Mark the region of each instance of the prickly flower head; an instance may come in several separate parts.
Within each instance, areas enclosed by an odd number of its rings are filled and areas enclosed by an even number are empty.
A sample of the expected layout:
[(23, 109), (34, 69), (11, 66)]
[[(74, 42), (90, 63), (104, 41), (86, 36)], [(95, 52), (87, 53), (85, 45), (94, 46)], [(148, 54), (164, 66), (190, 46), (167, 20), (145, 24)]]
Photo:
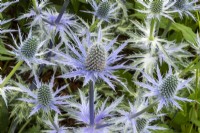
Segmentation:
[(96, 15), (100, 18), (105, 18), (109, 15), (110, 7), (110, 3), (106, 1), (105, 2), (101, 2), (98, 7), (96, 13)]
[(55, 111), (56, 113), (60, 113), (60, 111), (58, 107), (58, 105), (63, 105), (68, 104), (64, 101), (67, 99), (71, 97), (72, 96), (66, 95), (62, 96), (58, 96), (58, 95), (62, 90), (66, 88), (66, 85), (58, 89), (54, 92), (53, 90), (54, 80), (54, 75), (53, 75), (49, 84), (44, 83), (40, 82), (37, 76), (35, 76), (36, 86), (37, 93), (31, 91), (29, 88), (27, 88), (21, 84), (19, 83), (17, 83), (17, 84), (22, 91), (28, 95), (28, 98), (20, 98), (19, 100), (29, 103), (34, 105), (34, 106), (29, 116), (31, 116), (36, 113), (40, 110), (47, 113), (51, 110)]
[(84, 84), (82, 85), (86, 85), (90, 80), (94, 83), (98, 80), (102, 80), (106, 82), (112, 89), (114, 89), (114, 85), (112, 84), (111, 79), (116, 81), (118, 82), (126, 88), (126, 85), (118, 79), (118, 77), (113, 74), (114, 71), (118, 69), (124, 69), (127, 67), (122, 63), (123, 64), (118, 64), (116, 63), (124, 57), (122, 55), (118, 55), (127, 44), (127, 42), (125, 42), (115, 49), (113, 49), (113, 46), (117, 40), (117, 38), (114, 39), (109, 42), (107, 41), (102, 41), (102, 32), (100, 27), (97, 38), (91, 39), (90, 33), (88, 31), (86, 38), (81, 41), (75, 34), (72, 34), (74, 38), (74, 39), (77, 46), (77, 50), (73, 47), (75, 44), (67, 43), (66, 44), (69, 48), (74, 54), (75, 55), (71, 55), (63, 53), (59, 51), (54, 51), (57, 55), (55, 60), (59, 63), (61, 63), (65, 65), (71, 66), (73, 71), (67, 73), (60, 76), (60, 77), (65, 78), (85, 77), (84, 78)]
[(44, 55), (44, 54), (49, 52), (42, 48), (43, 46), (47, 41), (45, 40), (41, 40), (39, 37), (32, 34), (32, 30), (30, 30), (27, 38), (23, 40), (20, 29), (18, 29), (18, 31), (20, 43), (18, 44), (13, 35), (12, 36), (14, 43), (16, 47), (16, 48), (11, 45), (7, 45), (13, 49), (13, 51), (8, 51), (11, 53), (16, 56), (17, 59), (21, 61), (23, 61), (32, 69), (33, 69), (33, 65), (43, 64), (50, 65), (54, 65), (54, 64), (45, 60), (41, 59), (42, 55)]
[(88, 52), (88, 54), (86, 58), (86, 69), (92, 71), (103, 71), (105, 69), (106, 65), (106, 52), (105, 48), (101, 45), (97, 44), (93, 45), (92, 45)]
[(155, 0), (151, 3), (150, 7), (151, 11), (156, 14), (157, 13), (161, 13), (163, 8), (163, 0)]
[(178, 91), (179, 91), (185, 87), (191, 80), (192, 79), (183, 80), (179, 79), (177, 75), (172, 73), (172, 70), (170, 65), (169, 70), (165, 77), (164, 77), (161, 75), (159, 67), (157, 65), (157, 74), (158, 80), (156, 80), (151, 76), (147, 74), (142, 72), (144, 77), (146, 78), (148, 82), (146, 83), (136, 82), (136, 84), (140, 86), (149, 90), (151, 92), (146, 93), (144, 96), (148, 97), (152, 96), (155, 97), (158, 102), (158, 106), (157, 111), (160, 111), (164, 106), (169, 107), (167, 106), (172, 105), (180, 109), (182, 109), (178, 102), (177, 101), (177, 100), (182, 101), (186, 101), (191, 102), (192, 100), (185, 98), (177, 96)]
[(175, 3), (175, 1), (167, 0), (150, 0), (146, 2), (143, 0), (136, 0), (146, 8), (144, 10), (138, 9), (137, 11), (141, 12), (142, 13), (147, 14), (147, 18), (153, 19), (157, 19), (160, 20), (162, 16), (169, 19), (173, 20), (173, 19), (170, 14), (178, 11), (174, 10), (171, 10), (171, 8)]

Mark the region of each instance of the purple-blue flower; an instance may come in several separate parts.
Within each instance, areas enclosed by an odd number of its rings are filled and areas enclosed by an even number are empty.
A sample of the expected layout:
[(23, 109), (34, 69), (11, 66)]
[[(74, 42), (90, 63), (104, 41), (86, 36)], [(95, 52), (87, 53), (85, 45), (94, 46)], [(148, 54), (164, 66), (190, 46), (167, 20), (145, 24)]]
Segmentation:
[(98, 34), (98, 39), (93, 41), (90, 37), (90, 33), (88, 33), (86, 39), (85, 39), (81, 42), (78, 37), (72, 33), (75, 45), (67, 42), (65, 43), (69, 49), (73, 53), (65, 53), (67, 54), (57, 51), (53, 52), (57, 54), (57, 58), (54, 60), (60, 63), (71, 67), (72, 69), (71, 71), (60, 76), (58, 77), (67, 78), (74, 78), (79, 77), (77, 78), (83, 77), (84, 79), (84, 84), (82, 85), (86, 85), (91, 80), (94, 84), (98, 79), (102, 79), (104, 81), (113, 89), (115, 88), (111, 80), (114, 80), (118, 82), (126, 88), (126, 86), (117, 76), (113, 75), (113, 71), (120, 69), (125, 69), (126, 67), (123, 63), (119, 64), (118, 61), (120, 61), (123, 57), (123, 55), (118, 55), (127, 44), (127, 42), (125, 42), (118, 47), (117, 49), (113, 49), (113, 45), (117, 42), (117, 38), (114, 39), (108, 43), (109, 42), (102, 42), (102, 36), (101, 29), (100, 27)]
[(154, 78), (143, 72), (143, 76), (147, 79), (147, 82), (146, 83), (138, 82), (134, 82), (138, 85), (149, 90), (144, 96), (149, 97), (153, 96), (158, 102), (158, 105), (157, 112), (161, 110), (164, 106), (169, 107), (169, 105), (172, 105), (180, 109), (182, 109), (177, 100), (180, 101), (186, 101), (191, 102), (192, 100), (185, 98), (177, 96), (178, 91), (186, 87), (185, 86), (192, 80), (191, 78), (186, 80), (180, 80), (177, 75), (173, 74), (172, 71), (171, 67), (169, 67), (169, 70), (165, 77), (164, 77), (161, 75), (159, 67), (157, 65), (157, 74), (158, 80), (155, 80)]
[(29, 88), (26, 88), (26, 87), (19, 83), (16, 84), (31, 98), (21, 98), (18, 100), (24, 101), (28, 103), (33, 104), (34, 106), (29, 116), (31, 116), (40, 110), (41, 110), (47, 113), (51, 110), (54, 110), (55, 112), (60, 114), (60, 111), (57, 105), (66, 105), (66, 99), (70, 98), (71, 96), (66, 95), (64, 96), (57, 96), (62, 90), (66, 88), (66, 85), (58, 89), (54, 92), (53, 93), (54, 81), (54, 77), (53, 75), (49, 83), (49, 84), (44, 83), (40, 82), (36, 75), (35, 77), (36, 85), (37, 89), (35, 90), (37, 91), (36, 93), (32, 92)]

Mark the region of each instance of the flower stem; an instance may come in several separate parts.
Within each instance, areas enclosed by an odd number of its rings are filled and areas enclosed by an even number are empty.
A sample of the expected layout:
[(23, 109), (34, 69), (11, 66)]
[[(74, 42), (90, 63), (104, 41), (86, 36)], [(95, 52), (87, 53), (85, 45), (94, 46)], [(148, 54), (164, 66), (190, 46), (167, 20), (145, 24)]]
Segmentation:
[(56, 24), (59, 23), (67, 7), (69, 3), (69, 0), (65, 0), (65, 1), (62, 7), (58, 16), (55, 21)]
[(21, 128), (18, 133), (22, 133), (22, 132), (27, 125), (28, 125), (31, 120), (31, 118), (29, 118), (26, 122)]
[(33, 8), (34, 6), (35, 11), (37, 11), (37, 4), (36, 0), (32, 0)]
[(131, 114), (129, 118), (133, 119), (134, 118), (135, 118), (140, 115), (144, 113), (154, 106), (157, 105), (158, 102), (157, 101), (151, 104), (147, 107), (140, 111), (134, 114)]
[(149, 40), (153, 41), (154, 40), (154, 36), (155, 24), (156, 20), (154, 19), (152, 19), (151, 22), (150, 33)]
[(94, 113), (94, 83), (91, 81), (89, 85), (90, 85), (90, 86), (89, 90), (90, 88), (89, 93), (89, 107), (90, 121), (90, 126), (94, 126), (94, 116), (95, 118)]
[(3, 82), (0, 86), (0, 88), (3, 88), (7, 83), (16, 71), (17, 69), (18, 71), (18, 69), (21, 65), (23, 62), (24, 61), (19, 61), (12, 70), (9, 74), (3, 81)]

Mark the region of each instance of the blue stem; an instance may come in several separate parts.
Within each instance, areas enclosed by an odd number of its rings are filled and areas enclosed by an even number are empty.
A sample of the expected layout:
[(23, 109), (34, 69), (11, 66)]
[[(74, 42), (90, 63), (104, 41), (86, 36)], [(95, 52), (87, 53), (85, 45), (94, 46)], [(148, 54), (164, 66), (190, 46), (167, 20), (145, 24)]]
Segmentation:
[(94, 111), (94, 84), (91, 80), (90, 84), (89, 95), (89, 107), (90, 121), (90, 126), (94, 126), (94, 120), (95, 116)]
[(69, 3), (69, 0), (65, 0), (64, 4), (63, 5), (57, 18), (55, 21), (56, 24), (59, 23), (67, 7)]

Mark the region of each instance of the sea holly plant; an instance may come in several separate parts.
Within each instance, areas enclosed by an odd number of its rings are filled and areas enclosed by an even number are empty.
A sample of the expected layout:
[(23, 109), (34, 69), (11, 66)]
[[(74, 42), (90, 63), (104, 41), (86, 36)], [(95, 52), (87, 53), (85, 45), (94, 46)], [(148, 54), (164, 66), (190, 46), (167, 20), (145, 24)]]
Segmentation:
[(70, 133), (136, 133), (177, 132), (198, 133), (200, 129), (199, 123), (200, 119), (199, 62), (199, 52), (200, 40), (199, 32), (200, 28), (199, 1), (195, 0), (139, 0), (135, 1), (129, 0), (65, 0), (61, 1), (51, 0), (42, 0), (20, 1), (14, 0), (10, 1), (6, 0), (0, 0), (0, 103), (0, 132), (4, 133), (11, 132), (25, 133), (23, 132)]

